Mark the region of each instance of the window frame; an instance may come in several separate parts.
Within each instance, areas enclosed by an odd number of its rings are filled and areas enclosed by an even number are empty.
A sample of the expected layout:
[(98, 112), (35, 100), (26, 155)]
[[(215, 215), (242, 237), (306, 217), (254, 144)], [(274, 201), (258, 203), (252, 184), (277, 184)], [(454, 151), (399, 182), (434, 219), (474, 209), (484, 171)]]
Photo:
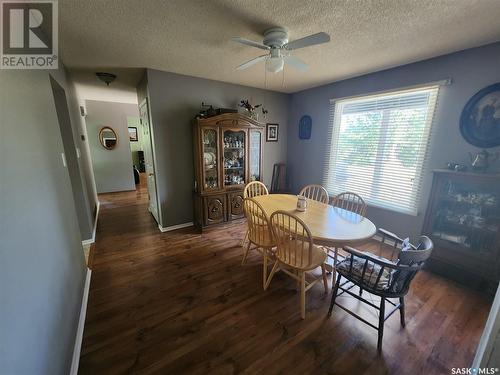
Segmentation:
[[(332, 99), (330, 101), (330, 111), (329, 132), (326, 157), (324, 166), (323, 181), (329, 193), (334, 195), (342, 192), (331, 187), (335, 185), (335, 168), (338, 164), (337, 163), (338, 154), (337, 149), (341, 133), (342, 113), (342, 109), (346, 104), (362, 101), (369, 101), (378, 98), (410, 94), (413, 92), (417, 93), (421, 91), (429, 91), (430, 95), (427, 107), (427, 113), (420, 145), (423, 149), (417, 156), (415, 168), (415, 175), (411, 193), (409, 195), (409, 203), (403, 207), (391, 204), (391, 201), (382, 195), (375, 203), (372, 197), (364, 197), (366, 203), (370, 206), (417, 217), (420, 213), (422, 202), (422, 193), (424, 182), (424, 177), (427, 171), (427, 167), (435, 125), (435, 120), (438, 107), (438, 100), (440, 92), (440, 86), (452, 83), (450, 79), (440, 81), (411, 87), (394, 89), (348, 97)], [(387, 142), (388, 136), (384, 139), (378, 137), (379, 141)], [(373, 168), (375, 168), (382, 163), (376, 163)], [(378, 146), (376, 153), (380, 153)]]

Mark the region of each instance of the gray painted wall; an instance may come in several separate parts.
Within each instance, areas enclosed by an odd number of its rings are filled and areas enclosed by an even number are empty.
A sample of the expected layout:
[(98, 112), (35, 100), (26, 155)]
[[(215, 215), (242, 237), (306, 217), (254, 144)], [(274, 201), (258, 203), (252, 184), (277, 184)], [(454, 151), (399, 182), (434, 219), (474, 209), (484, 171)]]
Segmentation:
[[(193, 221), (193, 199), (192, 194), (194, 183), (193, 160), (193, 142), (191, 121), (199, 110), (202, 102), (209, 103), (215, 107), (236, 108), (241, 99), (249, 99), (256, 103), (263, 103), (269, 113), (265, 121), (271, 123), (279, 123), (279, 142), (264, 143), (264, 163), (263, 167), (264, 181), (267, 185), (271, 183), (273, 163), (284, 162), (286, 158), (289, 95), (210, 80), (147, 69), (147, 78), (156, 156), (156, 174), (162, 214), (163, 227), (189, 222)], [(144, 96), (144, 87), (139, 90), (139, 101)]]
[[(139, 117), (138, 109), (137, 105), (120, 103), (86, 100), (86, 109), (87, 113), (86, 120), (87, 133), (96, 185), (98, 193), (135, 190), (135, 186), (133, 174), (132, 159), (128, 132), (127, 117)], [(117, 146), (112, 150), (105, 149), (99, 142), (99, 131), (103, 126), (108, 126), (114, 129), (118, 136)]]
[[(68, 171), (63, 165), (61, 155), (64, 151), (49, 76), (46, 71), (0, 71), (0, 195), (0, 372), (7, 374), (69, 374), (83, 291), (86, 269), (80, 234)], [(65, 74), (61, 71), (52, 73), (58, 80)]]
[[(453, 79), (453, 85), (442, 87), (434, 125), (434, 132), (430, 152), (430, 161), (425, 175), (423, 197), (420, 206), (420, 214), (415, 217), (369, 206), (368, 216), (378, 226), (403, 234), (415, 235), (420, 234), (427, 205), (432, 177), (432, 169), (443, 168), (448, 161), (452, 161), (469, 164), (468, 151), (477, 153), (478, 149), (466, 143), (460, 134), (458, 124), (462, 109), (471, 96), (484, 87), (500, 81), (500, 42), (486, 46), (468, 50), (371, 74), (330, 84), (296, 93), (292, 95), (290, 125), (288, 140), (288, 164), (291, 170), (294, 191), (298, 191), (300, 187), (310, 183), (321, 183), (323, 176), (323, 164), (328, 141), (327, 136), (330, 124), (329, 115), (329, 99), (339, 98), (404, 87), (443, 79), (449, 77)], [(313, 121), (311, 140), (298, 140), (298, 121), (304, 113), (310, 115)], [(500, 171), (500, 162), (495, 167)]]

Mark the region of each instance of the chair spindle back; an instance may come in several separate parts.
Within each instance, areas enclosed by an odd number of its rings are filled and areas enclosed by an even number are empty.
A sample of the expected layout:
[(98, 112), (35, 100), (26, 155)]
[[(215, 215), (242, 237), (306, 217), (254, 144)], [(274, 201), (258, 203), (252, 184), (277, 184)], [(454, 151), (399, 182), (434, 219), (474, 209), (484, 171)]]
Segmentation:
[(271, 228), (269, 220), (265, 212), (262, 207), (258, 202), (251, 198), (245, 198), (244, 201), (244, 210), (247, 220), (249, 233), (249, 237), (250, 241), (256, 244), (263, 246), (267, 245), (271, 238)]
[(273, 213), (270, 220), (273, 233), (277, 248), (276, 257), (283, 263), (296, 268), (307, 268), (312, 264), (313, 246), (312, 236), (310, 230), (302, 220), (294, 215), (281, 210)]
[(267, 188), (262, 182), (258, 181), (254, 181), (249, 183), (245, 186), (244, 193), (244, 198), (252, 198), (256, 196), (264, 195), (268, 195), (269, 193)]
[(305, 196), (307, 198), (323, 203), (328, 204), (329, 202), (329, 196), (327, 191), (323, 186), (319, 185), (312, 184), (306, 186), (300, 191), (299, 195)]
[(353, 212), (364, 217), (366, 213), (366, 204), (360, 195), (352, 192), (344, 192), (337, 195), (333, 198), (333, 206), (341, 208), (351, 212)]

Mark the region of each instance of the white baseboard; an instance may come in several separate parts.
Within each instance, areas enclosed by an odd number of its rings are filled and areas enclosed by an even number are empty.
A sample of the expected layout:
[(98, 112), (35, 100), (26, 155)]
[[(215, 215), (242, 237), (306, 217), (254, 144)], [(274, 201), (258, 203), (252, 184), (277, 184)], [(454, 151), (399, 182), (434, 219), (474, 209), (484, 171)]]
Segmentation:
[(82, 241), (82, 246), (87, 246), (93, 244), (95, 241), (95, 237), (93, 237), (93, 238)]
[(90, 239), (84, 240), (82, 241), (82, 245), (84, 246), (89, 245), (95, 242), (96, 233), (98, 217), (99, 215), (100, 203), (101, 202), (97, 201), (96, 206), (96, 212), (95, 216), (94, 221), (92, 236)]
[(184, 228), (194, 226), (194, 223), (192, 222), (187, 222), (189, 223), (185, 223), (171, 226), (167, 227), (163, 227), (160, 225), (158, 225), (160, 231), (162, 232), (166, 232)]
[(71, 366), (70, 375), (77, 375), (78, 371), (80, 355), (81, 347), (83, 336), (86, 315), (88, 298), (89, 294), (90, 282), (92, 270), (87, 268), (84, 290), (81, 307), (78, 326), (75, 341), (72, 362)]

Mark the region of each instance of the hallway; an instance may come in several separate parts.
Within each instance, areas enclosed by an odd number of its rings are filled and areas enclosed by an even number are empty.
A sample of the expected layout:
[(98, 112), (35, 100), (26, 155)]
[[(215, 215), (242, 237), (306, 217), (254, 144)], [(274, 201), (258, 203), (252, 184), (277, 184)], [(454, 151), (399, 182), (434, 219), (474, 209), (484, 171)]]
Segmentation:
[[(188, 228), (162, 234), (147, 209), (147, 191), (143, 186), (138, 191), (100, 195), (101, 207), (93, 265), (93, 271), (80, 365), (80, 374), (138, 373), (189, 374), (272, 373), (334, 373), (338, 374), (385, 373), (413, 373), (437, 374), (450, 373), (450, 367), (466, 367), (470, 365), (489, 310), (489, 302), (481, 296), (458, 285), (424, 271), (418, 275), (407, 298), (407, 327), (402, 331), (397, 315), (387, 321), (382, 358), (376, 356), (376, 331), (336, 308), (330, 320), (325, 318), (331, 293), (325, 298), (320, 286), (314, 287), (307, 295), (307, 315), (305, 321), (300, 320), (295, 282), (285, 275), (277, 274), (267, 292), (262, 291), (260, 258), (254, 252), (246, 266), (241, 266), (242, 249), (239, 245), (245, 229), (243, 222), (209, 229), (201, 235)], [(377, 316), (359, 305), (358, 310), (373, 320)]]

